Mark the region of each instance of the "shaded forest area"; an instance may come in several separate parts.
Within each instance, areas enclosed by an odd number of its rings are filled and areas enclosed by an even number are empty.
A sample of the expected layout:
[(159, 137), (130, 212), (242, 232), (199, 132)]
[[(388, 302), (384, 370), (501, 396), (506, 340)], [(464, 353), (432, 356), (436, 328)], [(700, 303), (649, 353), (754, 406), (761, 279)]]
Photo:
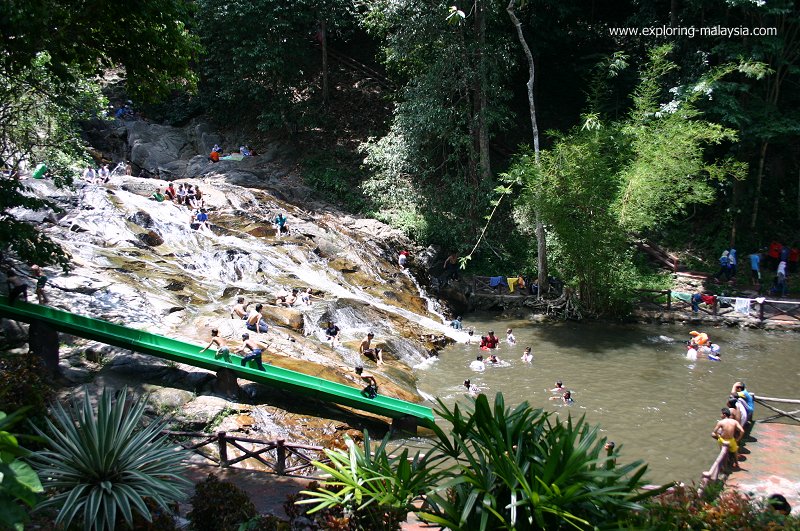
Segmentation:
[[(677, 253), (692, 266), (711, 270), (721, 250), (736, 245), (742, 257), (774, 240), (796, 245), (800, 200), (800, 153), (798, 149), (798, 67), (800, 14), (793, 0), (673, 0), (556, 2), (552, 0), (445, 2), (414, 0), (334, 1), (207, 1), (159, 0), (113, 13), (109, 23), (92, 16), (94, 2), (77, 12), (47, 9), (62, 3), (41, 1), (16, 6), (2, 30), (10, 36), (3, 72), (9, 102), (22, 65), (48, 79), (73, 82), (70, 105), (83, 111), (91, 107), (74, 94), (91, 94), (95, 72), (122, 65), (127, 73), (127, 91), (148, 118), (181, 125), (201, 116), (210, 117), (233, 138), (247, 138), (255, 149), (276, 136), (291, 139), (305, 180), (324, 197), (354, 212), (387, 221), (421, 242), (470, 255), (474, 272), (537, 275), (547, 266), (540, 258), (547, 254), (551, 271), (575, 288), (592, 313), (619, 313), (627, 306), (630, 288), (655, 286), (661, 282), (633, 250), (635, 239), (650, 239)], [(4, 147), (3, 160), (10, 167), (25, 138), (18, 137)], [(59, 36), (55, 42), (13, 40), (22, 33)], [(527, 86), (531, 61), (534, 66), (534, 121)], [(537, 227), (548, 237), (537, 251)], [(58, 23), (75, 29), (60, 38)], [(68, 37), (87, 47), (66, 46)], [(523, 40), (511, 22), (518, 17)]]

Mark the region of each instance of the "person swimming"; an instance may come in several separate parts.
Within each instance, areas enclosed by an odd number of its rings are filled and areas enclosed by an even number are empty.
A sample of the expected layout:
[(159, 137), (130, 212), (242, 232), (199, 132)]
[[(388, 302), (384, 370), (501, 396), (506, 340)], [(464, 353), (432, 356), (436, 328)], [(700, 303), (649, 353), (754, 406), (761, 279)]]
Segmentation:
[(477, 371), (482, 371), (486, 369), (485, 364), (483, 360), (483, 356), (482, 355), (478, 355), (476, 359), (470, 363), (470, 369)]
[(558, 380), (555, 384), (557, 386), (553, 388), (552, 387), (551, 392), (556, 393), (562, 393), (566, 391), (566, 389), (563, 385), (562, 381)]
[(470, 396), (476, 396), (481, 393), (479, 387), (474, 384), (472, 384), (470, 379), (466, 379), (463, 384), (467, 391)]
[(529, 346), (527, 347), (526, 347), (521, 358), (522, 361), (526, 363), (531, 363), (533, 360), (532, 350), (530, 346)]
[(506, 339), (507, 343), (510, 345), (515, 345), (517, 341), (515, 337), (511, 328), (508, 328), (506, 334), (507, 334)]
[(698, 352), (696, 346), (691, 341), (687, 343), (687, 347), (686, 358), (690, 360), (697, 360), (698, 354)]
[(491, 354), (489, 357), (488, 362), (495, 364), (497, 364), (501, 361), (500, 360), (495, 354)]
[(549, 400), (557, 400), (561, 399), (564, 404), (570, 404), (574, 402), (573, 398), (571, 396), (571, 391), (568, 390), (563, 393), (563, 395), (550, 397)]

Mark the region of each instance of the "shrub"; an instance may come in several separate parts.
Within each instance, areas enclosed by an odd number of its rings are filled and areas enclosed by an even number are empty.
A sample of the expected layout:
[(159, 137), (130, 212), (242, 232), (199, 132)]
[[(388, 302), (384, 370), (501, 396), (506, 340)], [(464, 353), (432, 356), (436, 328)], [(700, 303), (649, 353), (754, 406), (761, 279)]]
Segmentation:
[(4, 353), (0, 358), (0, 402), (7, 411), (16, 411), (25, 407), (29, 408), (27, 414), (28, 418), (34, 422), (45, 417), (47, 413), (47, 405), (53, 394), (53, 389), (47, 378), (47, 373), (40, 358), (29, 354), (19, 355)]
[(168, 441), (159, 437), (166, 424), (161, 417), (142, 427), (146, 398), (127, 401), (127, 391), (123, 390), (115, 397), (112, 391), (105, 388), (97, 401), (96, 413), (88, 393), (72, 402), (66, 411), (59, 402), (52, 405), (52, 420), (48, 419), (44, 430), (36, 429), (46, 442), (47, 449), (34, 455), (32, 460), (51, 495), (39, 508), (55, 507), (59, 511), (54, 523), (68, 528), (76, 520), (82, 520), (84, 529), (91, 530), (115, 529), (122, 519), (129, 526), (133, 525), (135, 513), (151, 523), (152, 518), (148, 503), (166, 512), (170, 512), (170, 505), (184, 498), (184, 489), (190, 483), (182, 477), (184, 451), (175, 450)]
[(17, 438), (6, 430), (22, 418), (25, 410), (19, 410), (9, 416), (0, 410), (0, 528), (21, 530), (24, 523), (28, 521), (28, 510), (36, 504), (39, 494), (44, 490), (35, 471), (27, 464), (19, 460), (28, 453), (19, 446)]
[(239, 525), (244, 523), (253, 518), (257, 515), (256, 508), (245, 492), (231, 482), (221, 481), (213, 474), (209, 474), (207, 478), (195, 486), (195, 492), (191, 499), (192, 510), (187, 516), (191, 521), (191, 528), (196, 531), (237, 531)]
[(759, 530), (779, 529), (790, 530), (800, 530), (800, 518), (783, 515), (768, 507), (762, 502), (752, 500), (744, 494), (728, 490), (718, 492), (710, 500), (708, 496), (700, 497), (695, 487), (679, 486), (666, 493), (661, 495), (644, 506), (644, 510), (630, 515), (629, 524), (632, 528), (640, 529), (644, 528), (660, 530), (687, 529), (713, 529), (718, 531)]

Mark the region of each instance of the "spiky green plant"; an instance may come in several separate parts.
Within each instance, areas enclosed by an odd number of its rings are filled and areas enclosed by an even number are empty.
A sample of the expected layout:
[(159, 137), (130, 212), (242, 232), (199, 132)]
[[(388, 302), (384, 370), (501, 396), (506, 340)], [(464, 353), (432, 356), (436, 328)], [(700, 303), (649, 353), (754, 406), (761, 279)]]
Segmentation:
[(308, 497), (297, 504), (316, 504), (309, 514), (332, 507), (342, 507), (354, 528), (374, 530), (383, 529), (398, 530), (410, 511), (415, 510), (414, 501), (422, 494), (430, 490), (439, 478), (434, 465), (442, 459), (429, 454), (416, 453), (413, 458), (409, 458), (409, 452), (406, 448), (396, 454), (390, 454), (387, 448), (389, 440), (388, 434), (378, 445), (373, 447), (369, 434), (365, 430), (363, 449), (350, 438), (346, 437), (347, 450), (325, 450), (331, 464), (314, 463), (319, 470), (326, 474), (325, 484), (313, 491), (301, 491)]
[(37, 508), (55, 507), (59, 510), (55, 523), (67, 527), (77, 519), (82, 519), (85, 530), (113, 530), (121, 517), (131, 527), (135, 512), (152, 522), (146, 500), (167, 511), (171, 504), (185, 497), (184, 489), (190, 483), (181, 476), (185, 452), (176, 450), (158, 434), (166, 424), (161, 417), (143, 427), (142, 420), (146, 402), (145, 398), (128, 401), (127, 389), (115, 395), (105, 388), (98, 400), (96, 413), (88, 393), (72, 402), (66, 409), (56, 402), (52, 408), (52, 420), (48, 419), (44, 430), (36, 429), (47, 442), (47, 449), (31, 459), (51, 496)]

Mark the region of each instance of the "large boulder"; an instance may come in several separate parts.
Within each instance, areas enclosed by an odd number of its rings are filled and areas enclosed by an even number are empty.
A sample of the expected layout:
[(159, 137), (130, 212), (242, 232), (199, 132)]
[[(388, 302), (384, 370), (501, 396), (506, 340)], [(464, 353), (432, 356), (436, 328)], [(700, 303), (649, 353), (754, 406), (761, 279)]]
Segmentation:
[(133, 164), (155, 174), (162, 166), (165, 166), (186, 155), (188, 140), (184, 130), (166, 126), (157, 125), (142, 121), (135, 121), (128, 128), (128, 140), (131, 151), (130, 159)]

